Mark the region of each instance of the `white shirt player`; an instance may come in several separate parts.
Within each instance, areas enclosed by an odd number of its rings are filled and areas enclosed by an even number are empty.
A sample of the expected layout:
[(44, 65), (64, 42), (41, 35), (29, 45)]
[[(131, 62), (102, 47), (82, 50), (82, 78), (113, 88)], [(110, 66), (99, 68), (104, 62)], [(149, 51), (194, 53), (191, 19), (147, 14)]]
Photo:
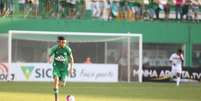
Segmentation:
[(171, 63), (172, 67), (172, 70), (173, 74), (180, 73), (182, 72), (182, 64), (184, 60), (183, 54), (180, 54), (180, 55), (176, 53), (174, 53), (170, 56), (169, 60), (170, 60), (172, 64)]

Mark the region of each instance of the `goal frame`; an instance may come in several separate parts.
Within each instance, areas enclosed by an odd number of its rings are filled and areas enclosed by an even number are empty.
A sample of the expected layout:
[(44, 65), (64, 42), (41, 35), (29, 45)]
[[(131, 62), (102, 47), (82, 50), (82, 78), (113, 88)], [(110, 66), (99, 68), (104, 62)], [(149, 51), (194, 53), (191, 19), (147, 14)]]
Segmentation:
[[(48, 35), (70, 35), (77, 36), (81, 35), (88, 36), (120, 36), (118, 37), (124, 36), (128, 37), (127, 43), (128, 45), (127, 49), (128, 53), (128, 58), (127, 56), (128, 60), (131, 60), (130, 59), (130, 44), (131, 46), (130, 41), (131, 39), (129, 38), (135, 37), (139, 37), (139, 61), (138, 78), (138, 82), (142, 83), (143, 79), (142, 77), (143, 75), (142, 60), (143, 62), (143, 38), (142, 34), (138, 33), (133, 33), (131, 34), (130, 32), (126, 33), (97, 33), (93, 32), (95, 33), (89, 32), (61, 32), (45, 31), (33, 31), (17, 30), (9, 30), (8, 35), (9, 33), (8, 38), (8, 64), (9, 68), (11, 67), (12, 59), (12, 36), (15, 34), (22, 34), (20, 35), (26, 34), (30, 34), (41, 35), (39, 34)], [(128, 61), (128, 67), (127, 65), (128, 72), (127, 70), (128, 74), (127, 76), (128, 78), (128, 82), (130, 82), (131, 69), (130, 62), (131, 61)], [(10, 75), (10, 71), (9, 69), (9, 73)]]

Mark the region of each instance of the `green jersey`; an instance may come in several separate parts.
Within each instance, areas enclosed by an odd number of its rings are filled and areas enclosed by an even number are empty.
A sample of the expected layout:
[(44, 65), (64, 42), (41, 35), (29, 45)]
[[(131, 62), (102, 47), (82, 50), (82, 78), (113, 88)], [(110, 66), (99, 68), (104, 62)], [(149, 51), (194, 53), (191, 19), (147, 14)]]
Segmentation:
[(58, 46), (59, 45), (56, 45), (52, 47), (50, 51), (50, 55), (49, 53), (50, 56), (54, 55), (54, 59), (53, 66), (55, 67), (57, 65), (63, 65), (61, 64), (66, 65), (67, 65), (69, 61), (69, 58), (72, 53), (71, 48), (68, 46), (64, 46), (63, 48)]
[(68, 69), (68, 64), (69, 58), (72, 53), (71, 48), (68, 46), (62, 47), (64, 48), (57, 46), (59, 45), (56, 45), (51, 48), (49, 56), (54, 56), (53, 69), (53, 77), (59, 77), (59, 80), (64, 82), (66, 78), (67, 74), (68, 76), (68, 72), (67, 67)]

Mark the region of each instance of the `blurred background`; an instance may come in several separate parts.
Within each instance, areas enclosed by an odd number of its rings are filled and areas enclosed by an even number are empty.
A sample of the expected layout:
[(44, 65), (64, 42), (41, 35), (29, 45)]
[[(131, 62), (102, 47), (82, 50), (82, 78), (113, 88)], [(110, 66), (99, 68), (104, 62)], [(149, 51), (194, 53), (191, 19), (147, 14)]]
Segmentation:
[[(143, 67), (152, 68), (170, 67), (169, 58), (172, 53), (176, 52), (177, 49), (182, 49), (185, 57), (184, 66), (189, 69), (196, 68), (201, 69), (201, 28), (200, 30), (201, 22), (201, 0), (0, 0), (0, 63), (8, 63), (8, 31), (11, 30), (45, 31), (62, 32), (83, 32), (106, 33), (139, 33), (143, 35)], [(48, 49), (56, 42), (40, 42), (33, 40), (28, 42), (25, 40), (13, 40), (13, 51), (13, 62), (47, 62)], [(94, 63), (104, 63), (104, 52), (99, 50), (105, 46), (100, 43), (86, 43), (84, 44), (74, 44), (75, 55), (77, 53), (75, 62), (82, 63), (88, 55)], [(118, 59), (124, 51), (118, 51), (119, 47), (112, 46), (118, 49), (110, 49), (108, 53), (114, 52), (115, 62), (110, 62), (122, 65)], [(119, 76), (119, 80), (127, 81), (127, 69), (122, 67), (119, 73), (125, 76)], [(82, 49), (82, 53), (86, 55), (79, 56), (79, 49)], [(32, 57), (26, 57), (26, 54), (32, 54)]]

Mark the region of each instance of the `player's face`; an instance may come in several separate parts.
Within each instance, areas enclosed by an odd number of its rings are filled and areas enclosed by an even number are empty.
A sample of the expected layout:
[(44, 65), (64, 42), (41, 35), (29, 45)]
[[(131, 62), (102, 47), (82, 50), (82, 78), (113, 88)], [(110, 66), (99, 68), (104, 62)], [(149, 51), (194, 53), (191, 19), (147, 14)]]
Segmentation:
[(59, 43), (59, 46), (63, 48), (66, 44), (66, 40), (59, 40), (58, 45)]
[(183, 53), (181, 52), (177, 52), (178, 55), (181, 55)]

